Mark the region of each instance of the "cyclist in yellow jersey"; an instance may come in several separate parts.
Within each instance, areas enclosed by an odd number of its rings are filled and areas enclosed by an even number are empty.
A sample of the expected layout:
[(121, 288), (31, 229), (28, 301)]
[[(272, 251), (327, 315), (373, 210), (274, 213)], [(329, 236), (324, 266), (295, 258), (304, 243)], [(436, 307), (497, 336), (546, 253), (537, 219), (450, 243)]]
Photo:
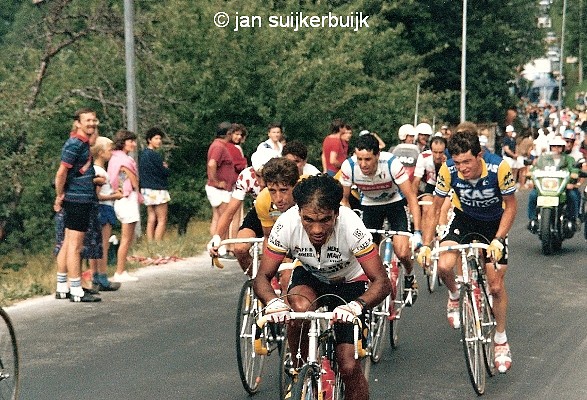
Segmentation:
[[(507, 235), (513, 224), (516, 213), (515, 183), (509, 165), (499, 156), (481, 151), (476, 125), (466, 121), (457, 127), (457, 131), (448, 144), (448, 149), (452, 157), (443, 164), (439, 171), (433, 204), (435, 219), (434, 224), (424, 232), (423, 243), (430, 243), (434, 236), (434, 227), (438, 222), (439, 211), (446, 197), (453, 188), (454, 217), (449, 223), (448, 228), (441, 240), (440, 246), (449, 246), (459, 243), (464, 238), (470, 238), (474, 235), (491, 240), (487, 253), (489, 258), (486, 267), (486, 271), (490, 292), (493, 298), (493, 309), (496, 321), (494, 366), (503, 374), (510, 368), (512, 361), (510, 348), (506, 334), (506, 316), (508, 299), (505, 284), (508, 254)], [(451, 326), (456, 329), (460, 327), (459, 312), (459, 290), (455, 281), (454, 267), (460, 260), (456, 251), (441, 253), (438, 263), (439, 274), (445, 283), (449, 292), (447, 308), (447, 318)], [(418, 255), (418, 261), (422, 263), (430, 260), (430, 247), (423, 246)], [(497, 261), (497, 268), (490, 262), (491, 258)]]

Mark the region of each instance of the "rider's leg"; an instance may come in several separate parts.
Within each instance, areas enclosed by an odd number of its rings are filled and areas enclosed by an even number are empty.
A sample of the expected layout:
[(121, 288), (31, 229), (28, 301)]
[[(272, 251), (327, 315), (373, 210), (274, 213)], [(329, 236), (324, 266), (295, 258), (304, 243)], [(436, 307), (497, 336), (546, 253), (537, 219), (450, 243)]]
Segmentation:
[[(302, 366), (308, 355), (308, 343), (307, 338), (308, 324), (303, 324), (303, 320), (289, 320), (287, 329), (288, 341), (294, 363), (294, 367), (298, 368)], [(317, 309), (314, 301), (317, 296), (315, 291), (309, 286), (302, 284), (289, 288), (287, 299), (290, 306), (294, 311), (302, 312)], [(298, 349), (300, 350), (301, 358), (297, 358), (298, 353)], [(299, 340), (304, 337), (306, 340)], [(304, 332), (301, 331), (303, 326)]]
[(537, 218), (536, 209), (537, 203), (538, 193), (536, 189), (532, 189), (529, 193), (528, 202), (527, 214), (529, 220), (536, 220)]
[(343, 343), (336, 344), (336, 356), (341, 376), (347, 390), (345, 390), (345, 400), (366, 400), (369, 398), (368, 383), (363, 373), (359, 359), (354, 359), (354, 353), (355, 349), (353, 344)]
[[(245, 272), (250, 276), (252, 272), (251, 269), (252, 261), (252, 257), (249, 251), (251, 247), (251, 243), (238, 243), (234, 245), (233, 250), (239, 264), (244, 272)], [(257, 236), (253, 230), (246, 228), (241, 228), (237, 234), (237, 238), (254, 238)]]

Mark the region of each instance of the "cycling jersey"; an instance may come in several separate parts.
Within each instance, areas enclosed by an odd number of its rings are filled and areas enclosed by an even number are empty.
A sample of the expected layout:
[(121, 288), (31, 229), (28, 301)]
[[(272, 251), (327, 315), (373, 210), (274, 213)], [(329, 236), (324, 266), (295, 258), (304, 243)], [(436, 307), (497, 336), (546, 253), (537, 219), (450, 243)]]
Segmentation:
[(408, 181), (409, 177), (402, 163), (393, 154), (386, 152), (380, 152), (377, 169), (373, 176), (368, 176), (363, 173), (358, 165), (356, 156), (353, 156), (344, 161), (341, 167), (342, 175), (341, 173), (340, 181), (343, 186), (352, 186), (354, 183), (360, 191), (361, 195), (361, 204), (365, 206), (387, 204), (402, 200), (403, 196), (400, 191), (398, 185)]
[(264, 188), (259, 194), (255, 202), (255, 208), (259, 219), (261, 223), (262, 227), (269, 228), (273, 226), (275, 222), (281, 214), (281, 213), (272, 202), (270, 194), (268, 189)]
[(406, 169), (408, 173), (410, 181), (413, 181), (414, 173), (416, 166), (417, 159), (420, 152), (418, 145), (412, 144), (400, 143), (393, 149), (392, 154), (396, 156)]
[(435, 194), (442, 197), (447, 197), (451, 188), (455, 190), (452, 200), (454, 206), (469, 216), (481, 221), (493, 221), (501, 218), (503, 211), (502, 196), (512, 194), (516, 191), (515, 182), (509, 164), (496, 154), (484, 153), (482, 161), (482, 173), (480, 178), (474, 182), (463, 179), (457, 170), (453, 159), (449, 159), (440, 168), (435, 190)]
[(422, 178), (421, 181), (427, 184), (436, 184), (436, 179), (437, 171), (438, 169), (433, 159), (433, 155), (431, 150), (427, 150), (419, 154), (416, 164), (414, 175), (416, 177)]
[(367, 279), (359, 262), (369, 259), (378, 255), (371, 236), (358, 216), (348, 207), (341, 206), (334, 226), (334, 230), (326, 243), (322, 246), (318, 254), (302, 225), (298, 207), (294, 206), (280, 216), (274, 226), (268, 239), (267, 249), (264, 256), (282, 259), (290, 251), (298, 266), (305, 269), (321, 281), (326, 283), (339, 282), (349, 282)]
[(253, 167), (250, 167), (243, 170), (239, 175), (236, 182), (235, 187), (232, 193), (232, 197), (237, 199), (243, 201), (247, 193), (251, 194), (253, 198), (257, 197), (261, 190), (261, 188), (257, 180), (256, 174)]

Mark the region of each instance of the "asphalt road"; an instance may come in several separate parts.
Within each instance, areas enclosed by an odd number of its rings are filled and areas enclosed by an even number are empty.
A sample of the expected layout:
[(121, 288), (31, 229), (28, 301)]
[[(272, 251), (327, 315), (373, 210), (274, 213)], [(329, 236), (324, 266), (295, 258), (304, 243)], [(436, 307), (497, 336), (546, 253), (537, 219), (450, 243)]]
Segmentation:
[[(140, 282), (126, 284), (117, 292), (103, 294), (103, 302), (95, 304), (75, 304), (49, 296), (25, 301), (7, 309), (14, 323), (21, 353), (21, 399), (248, 399), (238, 377), (234, 348), (235, 310), (238, 293), (244, 278), (234, 263), (223, 270), (211, 269), (206, 255), (171, 264), (144, 268), (137, 272)], [(587, 367), (587, 280), (586, 246), (581, 234), (564, 242), (562, 251), (550, 257), (541, 256), (538, 238), (525, 230), (525, 199), (527, 193), (521, 192), (518, 219), (510, 235), (511, 256), (507, 282), (510, 298), (508, 336), (513, 350), (513, 366), (508, 374), (488, 379), (485, 399), (587, 399), (585, 376)], [(420, 275), (421, 291), (417, 303), (405, 312), (401, 321), (400, 346), (392, 352), (387, 348), (382, 361), (370, 370), (371, 399), (473, 399), (477, 397), (470, 386), (457, 331), (450, 329), (445, 318), (446, 292), (442, 290), (429, 295)], [(276, 356), (271, 356), (266, 367), (266, 375), (260, 393), (254, 397), (259, 400), (278, 398)]]

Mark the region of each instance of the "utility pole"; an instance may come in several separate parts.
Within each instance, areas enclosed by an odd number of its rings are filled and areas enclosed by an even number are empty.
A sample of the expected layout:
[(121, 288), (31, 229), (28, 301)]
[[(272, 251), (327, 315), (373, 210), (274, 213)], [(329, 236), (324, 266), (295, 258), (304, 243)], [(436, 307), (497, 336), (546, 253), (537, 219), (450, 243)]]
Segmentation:
[(564, 48), (565, 34), (566, 12), (566, 7), (567, 1), (565, 0), (563, 2), (562, 26), (561, 33), (560, 59), (560, 65), (559, 86), (558, 97), (559, 111), (563, 108), (562, 86), (562, 82), (564, 77)]
[(127, 104), (127, 130), (137, 133), (136, 93), (135, 78), (135, 63), (134, 34), (134, 13), (133, 0), (124, 0), (124, 14), (125, 50), (126, 74)]
[(467, 0), (463, 0), (462, 27), (462, 44), (461, 67), (461, 81), (460, 112), (460, 122), (464, 122), (466, 118), (466, 107), (465, 109), (466, 101), (466, 52), (467, 30)]

